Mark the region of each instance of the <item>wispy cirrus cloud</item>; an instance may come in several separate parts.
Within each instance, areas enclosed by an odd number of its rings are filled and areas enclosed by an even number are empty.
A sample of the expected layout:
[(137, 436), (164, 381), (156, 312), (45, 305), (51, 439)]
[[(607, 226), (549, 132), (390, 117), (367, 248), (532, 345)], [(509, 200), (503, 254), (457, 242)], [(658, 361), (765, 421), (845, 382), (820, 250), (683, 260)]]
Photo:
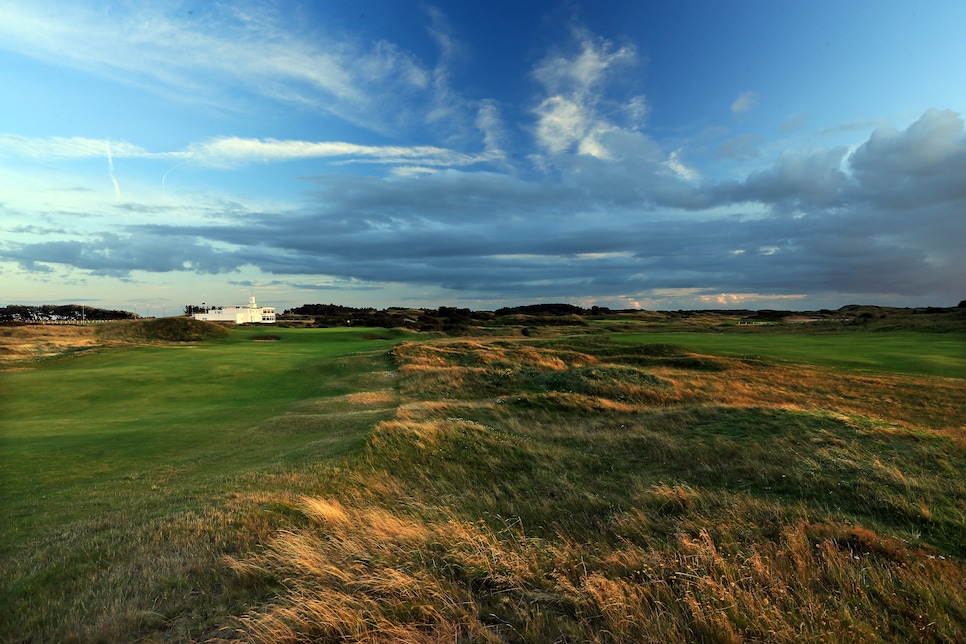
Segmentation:
[[(961, 180), (966, 167), (966, 140), (961, 117), (954, 112), (930, 110), (905, 130), (879, 130), (850, 155), (845, 148), (814, 149), (778, 156), (766, 167), (734, 182), (680, 181), (671, 192), (653, 195), (656, 184), (635, 182), (641, 169), (657, 172), (661, 165), (643, 160), (633, 167), (588, 156), (578, 172), (554, 179), (516, 177), (506, 173), (456, 170), (398, 179), (327, 174), (314, 178), (317, 188), (302, 205), (287, 212), (226, 211), (203, 222), (135, 222), (116, 233), (54, 242), (10, 243), (0, 249), (0, 256), (29, 268), (61, 263), (101, 274), (124, 275), (132, 270), (183, 271), (215, 275), (253, 264), (266, 274), (297, 276), (324, 275), (343, 281), (428, 285), (491, 296), (509, 294), (524, 299), (551, 297), (618, 297), (687, 288), (698, 301), (734, 306), (761, 297), (781, 298), (803, 293), (845, 293), (913, 297), (955, 294), (966, 265), (959, 247), (966, 229), (961, 213), (966, 200)], [(705, 203), (698, 218), (671, 214), (657, 200)], [(901, 185), (905, 198), (888, 203), (876, 195), (887, 184)], [(746, 204), (756, 213), (734, 209), (731, 214), (710, 214), (710, 209)]]
[(30, 137), (0, 133), (0, 154), (13, 155), (24, 158), (63, 160), (106, 157), (109, 145), (114, 158), (141, 158), (162, 157), (168, 155), (149, 152), (143, 148), (126, 142), (84, 137)]
[(454, 167), (472, 165), (496, 158), (491, 154), (474, 155), (436, 146), (376, 146), (362, 145), (345, 142), (316, 142), (292, 140), (256, 139), (233, 137), (221, 137), (189, 146), (183, 153), (186, 157), (201, 163), (211, 165), (230, 165), (251, 162), (277, 162), (304, 159), (341, 159), (351, 162), (362, 162), (386, 164), (417, 164), (436, 167)]
[(229, 90), (243, 89), (252, 95), (330, 115), (370, 130), (387, 130), (400, 124), (401, 110), (390, 108), (399, 96), (417, 97), (430, 89), (432, 70), (412, 54), (386, 41), (362, 42), (293, 28), (290, 18), (266, 4), (237, 3), (186, 10), (178, 5), (139, 3), (94, 7), (77, 3), (38, 2), (0, 5), (0, 48), (62, 66), (71, 67), (183, 101), (207, 103), (234, 110), (238, 99), (227, 99)]
[(81, 137), (58, 137), (36, 138), (0, 133), (0, 154), (14, 155), (23, 158), (64, 160), (108, 157), (113, 167), (113, 160), (122, 158), (190, 161), (204, 166), (231, 167), (254, 163), (267, 163), (309, 159), (333, 159), (350, 162), (404, 165), (418, 165), (435, 168), (468, 166), (495, 160), (502, 155), (498, 152), (484, 152), (480, 154), (471, 154), (436, 146), (375, 146), (336, 141), (316, 141), (265, 139), (234, 137), (219, 137), (192, 144), (181, 150), (155, 152), (127, 142)]
[[(965, 233), (966, 140), (959, 114), (931, 110), (906, 129), (883, 129), (856, 141), (852, 136), (866, 121), (815, 133), (805, 149), (770, 144), (755, 130), (730, 134), (722, 128), (699, 146), (685, 136), (662, 136), (644, 129), (650, 103), (633, 85), (643, 58), (634, 46), (572, 28), (568, 38), (519, 75), (532, 83), (524, 106), (479, 96), (470, 101), (458, 92), (462, 44), (442, 13), (426, 8), (438, 60), (426, 62), (395, 43), (339, 39), (283, 21), (269, 5), (201, 6), (192, 14), (171, 6), (109, 10), (0, 5), (0, 47), (193, 102), (219, 104), (230, 90), (276, 102), (249, 122), (222, 120), (214, 130), (170, 128), (179, 143), (140, 145), (117, 138), (0, 135), (0, 155), (15, 159), (0, 171), (0, 194), (8, 202), (35, 206), (0, 242), (0, 260), (38, 274), (56, 265), (124, 279), (135, 273), (219, 275), (252, 269), (305, 286), (399, 284), (526, 300), (686, 296), (699, 303), (736, 305), (764, 297), (776, 302), (803, 293), (862, 293), (911, 297), (956, 293), (966, 265), (960, 246)], [(23, 159), (62, 161), (94, 159), (99, 163), (46, 166), (28, 196), (20, 166)], [(286, 172), (240, 171), (246, 167), (312, 161), (298, 165), (298, 195), (277, 179)], [(220, 170), (198, 173), (183, 191), (164, 191), (167, 175), (183, 165)], [(95, 191), (56, 197), (92, 167)], [(39, 212), (65, 227), (50, 235), (27, 228)], [(735, 116), (754, 109), (757, 96), (746, 91), (730, 105)], [(415, 136), (397, 135), (395, 125), (418, 122), (426, 127)], [(290, 128), (275, 128), (278, 114), (299, 114)], [(365, 128), (330, 128), (332, 115)], [(822, 148), (816, 140), (833, 134), (848, 139)], [(781, 130), (802, 129), (802, 120), (788, 119)], [(323, 115), (325, 128), (313, 119), (298, 120), (307, 113)], [(371, 145), (375, 142), (417, 141), (419, 145)], [(707, 160), (731, 163), (724, 173)], [(271, 196), (251, 197), (271, 183)]]

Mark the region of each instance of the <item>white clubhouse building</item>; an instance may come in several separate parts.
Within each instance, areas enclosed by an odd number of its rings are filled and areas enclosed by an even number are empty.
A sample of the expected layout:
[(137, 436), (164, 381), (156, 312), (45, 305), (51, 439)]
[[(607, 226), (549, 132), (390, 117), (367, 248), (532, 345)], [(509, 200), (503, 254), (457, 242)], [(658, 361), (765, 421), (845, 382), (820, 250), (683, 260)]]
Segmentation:
[(200, 320), (214, 322), (225, 322), (237, 324), (271, 324), (276, 322), (276, 315), (274, 307), (258, 307), (254, 295), (252, 295), (247, 306), (206, 307), (203, 312), (193, 313), (192, 318)]

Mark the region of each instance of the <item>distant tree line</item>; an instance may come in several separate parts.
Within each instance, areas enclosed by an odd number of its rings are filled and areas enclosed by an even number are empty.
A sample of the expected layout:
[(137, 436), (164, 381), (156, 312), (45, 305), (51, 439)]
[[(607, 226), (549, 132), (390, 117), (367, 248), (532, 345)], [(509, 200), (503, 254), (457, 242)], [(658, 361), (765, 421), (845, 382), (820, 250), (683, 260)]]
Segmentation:
[(131, 319), (135, 317), (133, 313), (126, 311), (104, 309), (82, 305), (68, 304), (66, 305), (42, 305), (38, 306), (16, 305), (10, 305), (0, 308), (0, 323), (19, 322), (42, 322), (65, 321), (97, 321)]
[[(487, 326), (575, 326), (587, 324), (587, 319), (602, 318), (639, 313), (637, 309), (613, 309), (597, 306), (586, 308), (566, 303), (544, 303), (500, 308), (493, 311), (476, 311), (466, 308), (441, 306), (435, 309), (392, 307), (381, 310), (374, 308), (315, 303), (303, 305), (286, 310), (280, 315), (279, 322), (285, 324), (286, 318), (302, 317), (300, 324), (308, 323), (317, 327), (359, 326), (393, 328), (402, 327), (422, 331), (439, 331), (457, 334), (472, 327)], [(877, 310), (880, 317), (905, 313), (912, 314), (949, 312), (957, 309), (930, 307), (912, 309), (894, 309), (849, 305), (835, 311), (824, 309), (814, 312), (761, 309), (727, 309), (727, 313), (749, 321), (764, 322), (782, 322), (786, 317), (808, 313), (824, 318), (870, 318), (874, 315), (868, 309)], [(685, 320), (723, 313), (718, 309), (661, 311), (668, 321)], [(202, 306), (186, 305), (185, 315), (205, 310)], [(966, 308), (966, 301), (959, 302), (959, 308)]]
[(305, 304), (298, 307), (285, 310), (283, 315), (304, 315), (313, 316), (319, 318), (327, 318), (347, 320), (354, 317), (376, 313), (376, 309), (372, 308), (358, 308), (332, 304)]
[(588, 309), (569, 304), (558, 304), (550, 303), (501, 308), (495, 311), (475, 311), (468, 308), (442, 306), (435, 309), (413, 309), (393, 307), (382, 310), (371, 308), (361, 308), (332, 304), (306, 304), (285, 310), (282, 316), (311, 316), (315, 326), (329, 327), (336, 326), (375, 326), (388, 328), (403, 327), (424, 331), (458, 332), (462, 329), (482, 325), (519, 324), (521, 315), (532, 319), (534, 324), (566, 325), (584, 323), (577, 316), (603, 315), (613, 312), (608, 308), (595, 306)]
[(285, 310), (283, 316), (292, 315), (311, 316), (316, 326), (324, 327), (343, 326), (369, 326), (389, 328), (404, 327), (424, 331), (442, 331), (453, 332), (492, 319), (492, 312), (475, 312), (469, 309), (443, 306), (436, 309), (411, 309), (392, 307), (382, 310), (352, 307), (333, 304), (306, 304), (301, 306)]
[[(509, 315), (531, 315), (542, 316), (565, 315), (586, 315), (591, 311), (575, 305), (559, 303), (543, 303), (511, 307), (504, 307), (494, 311), (494, 315), (499, 317)], [(595, 309), (600, 310), (600, 307), (592, 307)]]

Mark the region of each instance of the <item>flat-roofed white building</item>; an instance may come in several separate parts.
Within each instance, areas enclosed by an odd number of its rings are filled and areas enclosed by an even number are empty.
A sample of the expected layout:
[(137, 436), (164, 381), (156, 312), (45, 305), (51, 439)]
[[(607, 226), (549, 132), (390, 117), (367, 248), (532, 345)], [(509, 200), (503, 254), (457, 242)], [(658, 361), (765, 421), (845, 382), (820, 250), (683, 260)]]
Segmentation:
[(194, 313), (192, 317), (199, 320), (214, 322), (225, 322), (237, 324), (271, 324), (276, 322), (276, 315), (274, 307), (261, 307), (257, 305), (254, 295), (252, 295), (247, 306), (237, 306), (211, 307), (202, 312)]

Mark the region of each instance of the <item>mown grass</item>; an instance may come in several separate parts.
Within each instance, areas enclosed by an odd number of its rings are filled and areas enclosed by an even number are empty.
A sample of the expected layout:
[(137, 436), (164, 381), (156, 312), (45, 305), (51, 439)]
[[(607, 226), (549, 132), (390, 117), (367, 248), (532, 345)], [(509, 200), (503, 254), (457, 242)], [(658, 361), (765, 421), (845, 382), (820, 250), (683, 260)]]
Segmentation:
[[(270, 508), (292, 486), (305, 491), (300, 476), (321, 462), (359, 448), (366, 431), (383, 415), (386, 401), (354, 415), (345, 414), (342, 401), (356, 391), (386, 389), (387, 350), (401, 335), (386, 330), (274, 330), (277, 342), (252, 342), (260, 331), (240, 328), (218, 342), (164, 344), (110, 349), (45, 364), (44, 368), (0, 374), (2, 425), (0, 459), (3, 518), (0, 534), (3, 575), (0, 628), (4, 641), (129, 641), (145, 633), (181, 642), (211, 630), (263, 590), (254, 586), (235, 593), (225, 583), (222, 554), (241, 552), (271, 534), (286, 514)], [(275, 487), (268, 507), (251, 492)]]
[(614, 341), (624, 343), (669, 343), (683, 345), (694, 351), (719, 355), (765, 356), (786, 359), (796, 363), (805, 363), (879, 372), (919, 374), (958, 378), (966, 378), (966, 336), (962, 333), (931, 333), (908, 331), (859, 332), (806, 334), (756, 333), (750, 330), (745, 332), (713, 333), (702, 332), (686, 333), (650, 333), (620, 334), (611, 336)]
[[(278, 341), (253, 343), (254, 329), (215, 344), (164, 346), (83, 356), (36, 371), (0, 375), (0, 385), (21, 387), (3, 403), (24, 429), (3, 434), (4, 499), (20, 503), (13, 525), (3, 527), (4, 611), (0, 629), (10, 641), (240, 640), (254, 642), (364, 641), (369, 642), (790, 642), (963, 641), (966, 637), (966, 390), (961, 379), (891, 369), (857, 370), (793, 362), (792, 355), (719, 344), (706, 352), (687, 336), (496, 338), (425, 341), (385, 348), (396, 339), (363, 340), (369, 332), (272, 329)], [(881, 360), (882, 348), (857, 343), (823, 350), (844, 365)], [(182, 369), (180, 379), (145, 367), (145, 361)], [(33, 479), (29, 485), (7, 488), (8, 472)], [(101, 400), (85, 407), (83, 389)]]
[[(966, 392), (959, 381), (900, 375), (870, 377), (816, 367), (696, 355), (671, 345), (622, 345), (582, 337), (534, 343), (469, 340), (398, 347), (401, 404), (394, 419), (380, 422), (363, 453), (327, 476), (323, 494), (296, 503), (305, 524), (284, 532), (261, 555), (232, 562), (241, 578), (285, 580), (275, 601), (247, 613), (224, 638), (266, 642), (342, 641), (841, 642), (871, 641), (958, 641), (966, 637), (966, 486), (961, 475), (966, 465)], [(909, 397), (880, 405), (881, 396), (896, 396), (896, 387)], [(931, 410), (921, 422), (916, 413), (923, 404)]]

